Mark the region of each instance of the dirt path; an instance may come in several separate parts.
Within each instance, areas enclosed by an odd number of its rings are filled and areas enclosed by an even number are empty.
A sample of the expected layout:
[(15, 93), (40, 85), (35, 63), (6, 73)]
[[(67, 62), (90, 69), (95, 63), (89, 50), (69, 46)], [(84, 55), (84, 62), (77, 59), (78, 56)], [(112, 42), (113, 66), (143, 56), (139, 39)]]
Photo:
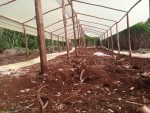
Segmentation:
[[(23, 62), (16, 63), (12, 64), (4, 65), (5, 66), (0, 66), (0, 70), (4, 70), (2, 71), (6, 70), (13, 69), (19, 69), (20, 68), (29, 66), (40, 63), (40, 57), (39, 57), (35, 58), (35, 59)], [(55, 53), (47, 54), (47, 60), (50, 60), (56, 58), (58, 56), (66, 54), (66, 51), (62, 52)], [(69, 52), (73, 52), (75, 50), (73, 49)]]

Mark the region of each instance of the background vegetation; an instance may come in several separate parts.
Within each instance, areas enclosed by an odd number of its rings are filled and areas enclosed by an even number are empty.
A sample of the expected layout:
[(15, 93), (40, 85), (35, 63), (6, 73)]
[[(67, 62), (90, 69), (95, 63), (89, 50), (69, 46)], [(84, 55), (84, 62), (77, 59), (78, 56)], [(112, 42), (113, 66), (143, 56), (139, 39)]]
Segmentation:
[[(150, 22), (146, 21), (148, 22), (141, 22), (131, 27), (130, 26), (131, 36), (131, 42), (132, 48), (133, 50), (137, 50), (142, 48), (146, 49), (150, 48)], [(1, 52), (6, 49), (13, 48), (25, 48), (25, 39), (23, 33), (22, 33), (15, 31), (7, 29), (1, 28), (0, 29), (0, 52)], [(124, 50), (128, 49), (128, 37), (127, 39), (128, 33), (126, 28), (125, 30), (119, 33), (120, 37), (120, 46), (122, 50)], [(38, 44), (37, 37), (31, 35), (27, 35), (28, 37), (28, 46), (31, 51), (38, 49)], [(88, 46), (99, 46), (100, 42), (98, 37), (92, 37), (86, 36), (87, 47)], [(117, 49), (117, 42), (116, 35), (113, 35), (113, 38), (114, 48)], [(46, 46), (48, 49), (51, 45), (51, 41), (50, 39), (46, 39)], [(56, 46), (59, 44), (60, 45), (64, 44), (62, 42), (54, 41), (54, 45)], [(104, 44), (104, 39), (103, 42)]]
[[(25, 48), (25, 41), (24, 34), (19, 32), (3, 28), (0, 28), (0, 52), (1, 52), (6, 49), (15, 48), (19, 49), (23, 48), (21, 49)], [(36, 36), (28, 35), (27, 34), (28, 40), (28, 47), (30, 51), (32, 51), (36, 49), (38, 49), (38, 41)], [(47, 38), (46, 43), (47, 48), (50, 47), (51, 43), (51, 41), (52, 40), (48, 39)], [(58, 43), (59, 42), (55, 41), (54, 44)]]
[[(130, 26), (131, 38), (131, 45), (133, 50), (137, 50), (142, 48), (145, 49), (146, 49), (150, 48), (150, 23), (148, 22), (141, 22), (137, 24), (131, 27)], [(120, 37), (120, 46), (122, 50), (127, 50), (128, 48), (128, 32), (126, 28), (124, 31), (123, 29), (123, 31), (119, 33)], [(117, 49), (117, 40), (116, 35), (113, 35), (113, 38), (114, 48)], [(104, 41), (103, 42), (104, 44)]]

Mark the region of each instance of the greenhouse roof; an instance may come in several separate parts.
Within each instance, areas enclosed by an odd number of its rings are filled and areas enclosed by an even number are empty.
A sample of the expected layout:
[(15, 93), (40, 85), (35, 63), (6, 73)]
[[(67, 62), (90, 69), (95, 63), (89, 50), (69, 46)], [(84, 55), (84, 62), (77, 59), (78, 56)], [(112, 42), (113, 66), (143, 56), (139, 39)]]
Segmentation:
[[(84, 33), (90, 36), (99, 36), (103, 34), (107, 31), (112, 27), (113, 34), (115, 34), (115, 29), (114, 25), (118, 22), (119, 27), (119, 31), (126, 29), (126, 15), (129, 11), (130, 25), (130, 26), (135, 24), (141, 21), (145, 21), (148, 17), (148, 5), (144, 4), (148, 4), (148, 0), (114, 0), (110, 2), (110, 0), (73, 0), (73, 4), (74, 12), (76, 13), (78, 21), (82, 27), (84, 31)], [(23, 27), (24, 24), (27, 34), (35, 35), (36, 37), (37, 33), (36, 27), (35, 9), (35, 5), (34, 0), (1, 0), (0, 3), (0, 27), (6, 28), (21, 32), (24, 32)], [(46, 38), (50, 38), (51, 37), (50, 33), (52, 33), (54, 38), (57, 39), (58, 35), (61, 37), (65, 36), (64, 32), (64, 28), (62, 12), (62, 4), (61, 0), (41, 0), (42, 4), (42, 9), (44, 25), (45, 34)], [(70, 4), (71, 3), (67, 1), (69, 0), (64, 0), (66, 6), (65, 11), (67, 18), (67, 27), (69, 39), (74, 37), (73, 33), (72, 14)], [(133, 9), (132, 13), (130, 11)], [(136, 6), (135, 8), (133, 7)], [(77, 32), (77, 27), (76, 30)]]

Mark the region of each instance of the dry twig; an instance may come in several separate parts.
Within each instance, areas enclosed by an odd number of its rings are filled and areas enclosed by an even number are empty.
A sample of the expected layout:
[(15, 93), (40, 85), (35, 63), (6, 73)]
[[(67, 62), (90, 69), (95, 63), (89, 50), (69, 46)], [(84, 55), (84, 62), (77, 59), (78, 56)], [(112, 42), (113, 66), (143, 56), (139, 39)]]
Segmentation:
[(83, 74), (85, 71), (85, 69), (83, 69), (80, 75), (80, 82), (83, 83), (84, 79), (82, 78)]
[(40, 105), (41, 113), (44, 113), (44, 107), (45, 109), (48, 104), (48, 102), (45, 103), (45, 105), (40, 96), (40, 94), (41, 90), (44, 88), (50, 86), (48, 85), (49, 84), (45, 85), (39, 88), (37, 92), (37, 98)]

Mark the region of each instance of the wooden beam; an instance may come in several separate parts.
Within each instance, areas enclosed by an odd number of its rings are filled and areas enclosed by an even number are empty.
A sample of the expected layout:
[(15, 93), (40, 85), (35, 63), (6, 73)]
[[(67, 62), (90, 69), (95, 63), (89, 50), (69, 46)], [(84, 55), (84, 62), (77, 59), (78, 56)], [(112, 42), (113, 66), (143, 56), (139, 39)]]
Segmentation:
[(81, 24), (81, 25), (93, 28), (95, 28), (106, 31), (108, 30), (98, 27), (96, 27), (84, 24)]
[[(43, 28), (47, 28), (52, 26), (61, 22), (63, 22), (63, 20), (59, 20), (59, 21), (53, 23), (49, 25), (48, 25), (45, 27)], [(72, 18), (73, 17), (69, 17), (65, 19), (67, 19), (67, 20)]]
[(118, 22), (118, 23), (124, 19), (125, 16), (126, 18), (126, 16), (136, 5), (142, 1), (143, 0), (140, 0), (136, 2), (129, 10)]
[(149, 1), (149, 20), (150, 18), (150, 0)]
[(86, 32), (93, 33), (97, 33), (98, 36), (101, 35), (99, 32), (97, 32), (89, 30), (83, 30)]
[(108, 30), (107, 32), (107, 38), (108, 50), (110, 48), (109, 41)]
[(0, 7), (5, 6), (18, 0), (12, 0), (5, 3), (1, 4), (0, 3)]
[(77, 14), (90, 17), (99, 19), (104, 20), (111, 21), (116, 23), (117, 21), (111, 19), (103, 18), (98, 17), (86, 14), (82, 13), (77, 13)]
[(58, 48), (59, 53), (60, 51), (60, 46), (59, 39), (59, 35), (58, 37), (57, 42), (58, 46), (57, 44)]
[(65, 47), (64, 44), (64, 37), (62, 37), (62, 49), (63, 51)]
[(114, 48), (114, 47), (112, 34), (112, 28), (110, 28), (110, 33), (111, 37), (110, 35), (111, 41), (111, 48), (113, 52)]
[(131, 42), (130, 30), (129, 21), (129, 14), (127, 12), (127, 24), (128, 36), (128, 44), (129, 52), (129, 56), (132, 57)]
[(36, 19), (37, 28), (38, 38), (40, 52), (40, 56), (41, 66), (41, 74), (44, 75), (42, 74), (47, 74), (47, 60), (46, 51), (45, 40), (44, 31), (43, 20), (42, 13), (41, 0), (35, 0), (35, 5)]
[(24, 35), (25, 41), (26, 54), (28, 56), (29, 55), (28, 46), (28, 38), (26, 32), (25, 24), (23, 24)]
[(119, 38), (120, 40), (119, 36), (118, 27), (118, 23), (116, 23), (116, 28), (117, 40), (118, 52), (120, 55), (120, 43)]
[(52, 52), (54, 52), (54, 47), (53, 38), (53, 34), (51, 33), (50, 32), (51, 36), (51, 44)]
[(106, 44), (106, 39), (107, 39), (105, 34), (107, 33), (104, 33), (104, 34), (105, 46), (107, 49)]
[(70, 60), (69, 47), (69, 43), (68, 38), (67, 29), (66, 22), (67, 24), (65, 12), (65, 7), (64, 0), (62, 0), (62, 11), (63, 17), (64, 29), (66, 42), (67, 48), (67, 56), (68, 62)]
[(106, 27), (110, 27), (108, 28), (112, 27), (104, 24), (103, 24), (90, 21), (87, 21), (79, 19), (79, 21), (83, 22), (92, 23), (97, 25), (101, 25)]
[[(67, 31), (71, 31), (72, 30), (73, 32), (73, 28), (69, 29), (67, 29)], [(59, 36), (65, 33), (63, 32), (57, 35), (59, 35)]]
[[(43, 15), (47, 14), (54, 11), (61, 9), (62, 7), (60, 5), (60, 7), (50, 10), (42, 14)], [(23, 22), (26, 23), (27, 23), (37, 18), (36, 17), (36, 16), (32, 18), (27, 20), (28, 21)], [(70, 4), (65, 5), (68, 6)]]
[[(53, 33), (60, 30), (64, 29), (64, 27), (57, 29), (51, 32)], [(74, 24), (70, 24), (65, 26), (68, 27)]]
[(73, 9), (72, 0), (71, 0), (70, 5), (71, 6), (72, 18), (73, 28), (74, 38), (75, 50), (75, 57), (77, 57), (77, 44), (76, 35), (76, 31), (75, 22)]
[(88, 28), (83, 28), (83, 30), (88, 30), (97, 32), (101, 33), (105, 33), (94, 29)]
[(119, 9), (109, 7), (101, 5), (94, 4), (81, 1), (75, 0), (73, 1), (78, 2), (84, 4), (90, 5), (94, 6), (101, 7), (113, 10), (121, 12), (127, 12), (127, 11)]

